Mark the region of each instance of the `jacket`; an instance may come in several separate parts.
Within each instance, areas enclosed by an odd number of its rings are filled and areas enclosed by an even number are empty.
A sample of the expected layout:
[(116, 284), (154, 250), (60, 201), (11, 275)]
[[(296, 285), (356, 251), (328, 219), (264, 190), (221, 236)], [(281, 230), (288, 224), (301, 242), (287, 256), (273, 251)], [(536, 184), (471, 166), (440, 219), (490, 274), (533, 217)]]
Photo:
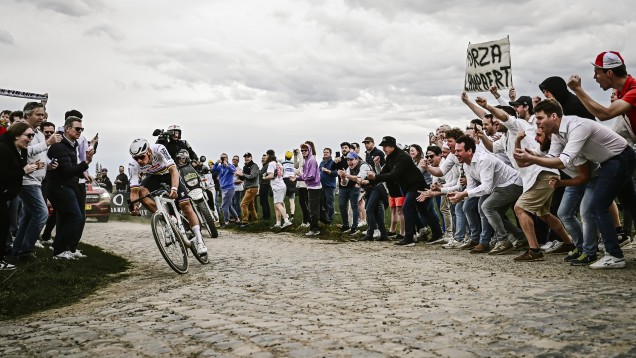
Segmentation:
[(15, 146), (13, 138), (5, 132), (0, 137), (0, 156), (3, 160), (0, 160), (0, 200), (7, 201), (15, 198), (18, 194), (23, 184), (24, 168), (27, 163), (28, 150), (24, 149), (19, 152)]
[(387, 187), (389, 183), (394, 183), (398, 185), (403, 195), (404, 195), (408, 192), (416, 192), (419, 190), (429, 189), (422, 174), (408, 154), (399, 148), (395, 148), (392, 153), (386, 157), (386, 162), (379, 174), (378, 173), (373, 181), (380, 182), (387, 182)]
[[(335, 162), (330, 157), (322, 161), (319, 166), (320, 174), (320, 180), (323, 187), (330, 188), (336, 188), (336, 179), (338, 175), (337, 171), (334, 167)], [(325, 168), (331, 170), (331, 173), (329, 174), (322, 171), (322, 168)]]
[[(28, 154), (28, 163), (33, 163), (39, 160), (44, 163), (48, 163), (47, 152), (48, 146), (44, 135), (38, 127), (33, 129), (35, 135), (27, 148)], [(47, 172), (46, 165), (44, 168), (36, 170), (34, 172), (23, 177), (23, 185), (41, 185), (42, 182)]]
[(253, 188), (258, 188), (259, 184), (259, 167), (255, 162), (251, 161), (249, 164), (245, 164), (243, 168), (243, 175), (238, 178), (244, 181), (244, 189)]
[(49, 146), (48, 155), (51, 159), (56, 159), (58, 163), (58, 167), (56, 169), (47, 171), (47, 175), (46, 176), (48, 185), (60, 185), (76, 189), (78, 185), (80, 176), (83, 176), (83, 172), (88, 169), (88, 164), (84, 161), (78, 163), (77, 152), (77, 143), (72, 143), (65, 137), (63, 137), (62, 141)]
[(236, 170), (234, 165), (228, 163), (226, 167), (219, 163), (215, 163), (213, 167), (212, 172), (218, 172), (218, 178), (221, 188), (221, 190), (225, 190), (234, 189), (234, 174)]
[(311, 146), (307, 146), (308, 148), (308, 152), (307, 157), (304, 158), (303, 171), (301, 175), (297, 179), (298, 181), (302, 181), (306, 183), (308, 189), (316, 189), (321, 188), (320, 175), (318, 164), (316, 160), (313, 155)]
[(564, 115), (573, 115), (584, 118), (595, 119), (594, 115), (589, 112), (578, 98), (572, 93), (568, 91), (566, 82), (563, 78), (556, 76), (546, 78), (539, 86), (540, 89), (549, 91), (559, 103), (562, 106)]

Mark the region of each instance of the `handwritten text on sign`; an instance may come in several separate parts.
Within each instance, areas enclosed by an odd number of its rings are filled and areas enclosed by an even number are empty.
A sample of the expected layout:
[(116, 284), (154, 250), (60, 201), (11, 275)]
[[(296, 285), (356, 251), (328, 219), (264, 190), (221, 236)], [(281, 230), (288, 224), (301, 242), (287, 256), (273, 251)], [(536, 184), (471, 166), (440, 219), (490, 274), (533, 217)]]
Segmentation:
[(465, 92), (483, 92), (488, 91), (491, 86), (495, 86), (499, 89), (504, 89), (512, 87), (512, 76), (510, 56), (510, 45), (508, 37), (500, 40), (476, 44), (470, 44), (467, 50), (466, 65)]

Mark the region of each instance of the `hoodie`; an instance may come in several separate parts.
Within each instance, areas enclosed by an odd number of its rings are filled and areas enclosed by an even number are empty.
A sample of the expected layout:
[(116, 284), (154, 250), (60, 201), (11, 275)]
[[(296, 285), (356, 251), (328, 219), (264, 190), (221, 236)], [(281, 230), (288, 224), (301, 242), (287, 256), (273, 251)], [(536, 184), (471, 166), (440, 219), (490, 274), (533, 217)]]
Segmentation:
[(589, 112), (578, 98), (567, 89), (567, 85), (564, 79), (557, 76), (546, 78), (539, 86), (540, 89), (549, 91), (559, 103), (562, 106), (564, 115), (573, 115), (584, 118), (595, 119), (595, 117)]
[[(6, 131), (4, 134), (0, 135), (0, 156), (3, 158), (0, 161), (0, 200), (6, 201), (15, 198), (18, 194), (22, 186), (24, 173), (24, 167), (27, 163), (27, 150), (24, 149), (20, 151), (16, 148), (14, 140)], [(0, 205), (6, 205), (4, 202)]]
[(297, 178), (298, 181), (302, 181), (306, 183), (308, 189), (321, 189), (320, 174), (318, 164), (316, 160), (313, 155), (311, 146), (307, 145), (302, 145), (307, 147), (308, 149), (307, 155), (304, 159), (303, 171), (301, 175)]
[(222, 190), (234, 189), (234, 172), (237, 170), (233, 164), (228, 164), (226, 167), (219, 163), (215, 163), (214, 167), (213, 167), (212, 171), (218, 173), (218, 177), (220, 184)]

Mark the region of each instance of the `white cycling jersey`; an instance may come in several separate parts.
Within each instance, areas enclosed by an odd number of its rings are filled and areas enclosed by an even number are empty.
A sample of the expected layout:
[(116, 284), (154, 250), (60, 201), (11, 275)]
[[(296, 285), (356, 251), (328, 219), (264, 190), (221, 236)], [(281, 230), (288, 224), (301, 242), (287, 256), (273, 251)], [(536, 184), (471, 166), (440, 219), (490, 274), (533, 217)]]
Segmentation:
[(140, 178), (141, 174), (160, 175), (168, 174), (170, 167), (175, 166), (175, 163), (169, 154), (165, 146), (158, 144), (151, 144), (150, 148), (152, 152), (152, 157), (149, 164), (142, 166), (136, 161), (133, 159), (129, 162), (130, 184), (131, 188), (140, 186)]

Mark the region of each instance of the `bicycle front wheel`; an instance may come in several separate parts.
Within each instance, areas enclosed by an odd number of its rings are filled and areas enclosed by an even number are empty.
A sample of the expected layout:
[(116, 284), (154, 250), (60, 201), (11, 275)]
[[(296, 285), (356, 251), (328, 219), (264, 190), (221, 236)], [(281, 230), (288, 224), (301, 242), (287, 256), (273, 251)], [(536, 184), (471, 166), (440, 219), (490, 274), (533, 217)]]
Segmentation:
[(188, 272), (188, 263), (186, 247), (177, 235), (173, 228), (162, 213), (156, 212), (151, 219), (151, 226), (156, 243), (163, 257), (170, 267), (176, 272), (180, 274), (184, 274)]

